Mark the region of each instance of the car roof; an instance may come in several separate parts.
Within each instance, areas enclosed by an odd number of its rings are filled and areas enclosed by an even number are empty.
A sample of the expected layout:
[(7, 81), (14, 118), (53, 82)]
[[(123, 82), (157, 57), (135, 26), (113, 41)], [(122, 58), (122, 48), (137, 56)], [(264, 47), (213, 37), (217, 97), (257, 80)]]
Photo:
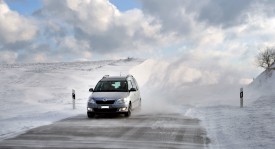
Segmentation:
[(126, 81), (129, 76), (109, 76), (111, 77), (107, 76), (105, 77), (104, 77), (100, 80), (103, 81)]

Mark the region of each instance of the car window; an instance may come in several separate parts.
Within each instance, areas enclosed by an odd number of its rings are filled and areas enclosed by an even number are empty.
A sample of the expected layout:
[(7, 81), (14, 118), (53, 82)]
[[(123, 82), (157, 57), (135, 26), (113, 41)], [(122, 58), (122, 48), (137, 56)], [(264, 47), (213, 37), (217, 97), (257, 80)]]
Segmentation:
[(100, 81), (96, 86), (94, 92), (125, 92), (129, 91), (127, 89), (127, 82), (125, 81)]

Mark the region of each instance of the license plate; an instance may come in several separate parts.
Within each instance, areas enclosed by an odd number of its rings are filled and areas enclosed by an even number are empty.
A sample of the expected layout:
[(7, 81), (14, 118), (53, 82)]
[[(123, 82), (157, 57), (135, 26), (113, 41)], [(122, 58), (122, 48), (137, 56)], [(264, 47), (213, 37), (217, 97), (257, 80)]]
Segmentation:
[(101, 109), (109, 109), (109, 106), (101, 106)]

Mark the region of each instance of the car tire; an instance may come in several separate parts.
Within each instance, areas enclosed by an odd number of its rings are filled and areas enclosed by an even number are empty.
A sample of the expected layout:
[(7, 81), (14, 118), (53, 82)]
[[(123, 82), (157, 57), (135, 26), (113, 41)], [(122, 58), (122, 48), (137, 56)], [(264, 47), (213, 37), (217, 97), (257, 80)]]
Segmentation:
[(87, 112), (87, 117), (90, 118), (94, 118), (95, 116), (95, 114), (93, 113)]
[(131, 115), (132, 108), (131, 103), (130, 103), (127, 113), (125, 113), (125, 117), (130, 117)]

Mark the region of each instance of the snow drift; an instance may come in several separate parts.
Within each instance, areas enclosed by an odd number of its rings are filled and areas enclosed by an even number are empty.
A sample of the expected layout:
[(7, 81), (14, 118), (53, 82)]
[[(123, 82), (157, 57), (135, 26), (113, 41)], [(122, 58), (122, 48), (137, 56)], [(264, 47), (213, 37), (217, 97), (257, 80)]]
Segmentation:
[(227, 149), (236, 148), (248, 149), (253, 148), (263, 148), (268, 149), (274, 148), (275, 144), (275, 129), (274, 125), (275, 121), (275, 109), (274, 111), (275, 103), (275, 78), (274, 69), (266, 70), (256, 77), (253, 82), (244, 88), (244, 108), (240, 108), (237, 106), (231, 106), (227, 105), (219, 106), (213, 106), (195, 107), (190, 109), (186, 114), (186, 115), (200, 118), (202, 120), (202, 124), (206, 127), (208, 134), (212, 141), (211, 148), (223, 148)]
[(214, 64), (210, 67), (203, 67), (198, 62), (197, 65), (191, 64), (193, 62), (187, 62), (181, 59), (173, 61), (159, 60), (154, 60), (150, 59), (130, 70), (130, 73), (134, 75), (142, 87), (143, 98), (147, 101), (151, 103), (157, 103), (161, 102), (167, 105), (189, 104), (194, 105), (208, 105), (227, 104), (231, 105), (239, 103), (239, 93), (240, 87), (244, 86), (243, 82), (244, 78), (242, 78), (239, 72), (232, 68), (224, 68), (218, 64)]

